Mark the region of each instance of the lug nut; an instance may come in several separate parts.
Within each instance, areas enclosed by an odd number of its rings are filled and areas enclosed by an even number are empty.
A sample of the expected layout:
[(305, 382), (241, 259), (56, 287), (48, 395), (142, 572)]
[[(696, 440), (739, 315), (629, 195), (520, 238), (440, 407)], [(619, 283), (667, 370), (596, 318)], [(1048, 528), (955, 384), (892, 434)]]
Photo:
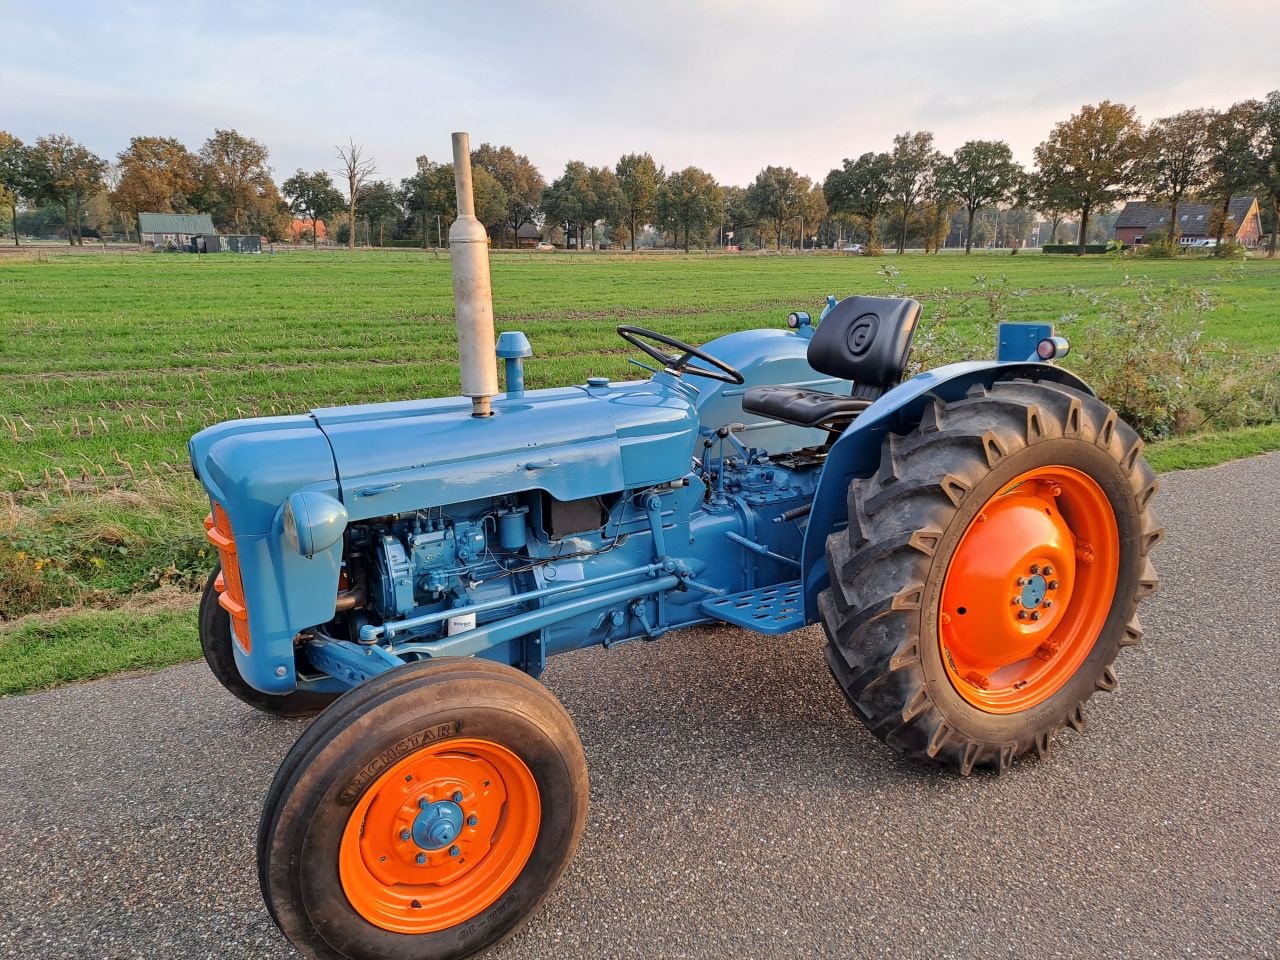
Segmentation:
[(478, 822), (478, 817), (474, 814), (468, 817), (467, 822), (468, 826), (476, 826)]
[(1041, 605), (1046, 609), (1053, 607), (1053, 601), (1050, 599), (1045, 599)]
[(402, 841), (406, 841), (410, 839), (411, 835), (409, 830), (406, 829), (401, 831), (399, 836)]
[(1016, 617), (1020, 620), (1023, 620), (1027, 618), (1027, 610), (1019, 610)]
[(456, 803), (460, 803), (463, 799), (463, 793), (460, 791), (455, 791), (452, 795), (452, 800)]
[(1047, 577), (1053, 575), (1053, 567), (1050, 565), (1045, 565), (1043, 569), (1043, 575)]
[(1011, 599), (1011, 605), (1018, 606), (1021, 602), (1021, 598), (1018, 596), (1013, 596)]
[(1048, 589), (1053, 590), (1057, 590), (1059, 587), (1059, 581), (1055, 580), (1050, 580), (1047, 585)]
[(419, 853), (415, 858), (417, 864), (421, 865), (426, 863), (427, 858), (425, 853)]
[(454, 845), (449, 848), (449, 852), (450, 856), (454, 857), (458, 857), (460, 854), (460, 848), (456, 845)]
[(1016, 580), (1016, 585), (1020, 586), (1024, 586), (1026, 583), (1026, 578), (1020, 576)]
[(428, 797), (424, 796), (419, 799), (418, 804), (420, 808), (425, 809), (430, 805), (430, 801)]
[(1041, 570), (1040, 566), (1037, 564), (1033, 564), (1030, 568), (1030, 572), (1034, 575), (1040, 574)]
[(1032, 621), (1037, 621), (1041, 619), (1041, 615), (1037, 610), (1036, 612), (1032, 612), (1030, 617)]

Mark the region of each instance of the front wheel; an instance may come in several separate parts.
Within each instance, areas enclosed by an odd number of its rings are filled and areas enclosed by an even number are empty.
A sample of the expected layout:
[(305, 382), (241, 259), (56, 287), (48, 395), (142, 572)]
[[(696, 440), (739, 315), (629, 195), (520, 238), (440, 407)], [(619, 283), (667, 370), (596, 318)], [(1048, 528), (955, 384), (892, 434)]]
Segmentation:
[(294, 692), (284, 695), (265, 694), (250, 686), (243, 678), (236, 664), (232, 646), (235, 642), (231, 620), (227, 612), (219, 603), (221, 569), (219, 565), (209, 576), (200, 601), (198, 617), (198, 631), (204, 658), (211, 672), (221, 685), (236, 698), (262, 712), (285, 718), (298, 718), (314, 716), (324, 709), (337, 698), (337, 693), (308, 690), (302, 682)]
[(479, 659), (449, 659), (411, 664), (385, 673), (346, 693), (305, 732), (283, 762), (265, 801), (258, 842), (260, 884), (268, 909), (286, 936), (308, 956), (349, 960), (450, 960), (472, 956), (514, 933), (548, 897), (571, 860), (585, 824), (588, 790), (585, 756), (572, 720), (547, 689), (513, 668)]
[(1064, 725), (1083, 729), (1083, 704), (1096, 691), (1117, 687), (1112, 664), (1120, 649), (1142, 638), (1136, 605), (1158, 587), (1148, 553), (1163, 533), (1149, 505), (1159, 483), (1141, 456), (1142, 441), (1108, 406), (1092, 396), (1055, 383), (1016, 381), (974, 388), (963, 401), (932, 404), (913, 432), (886, 436), (879, 472), (851, 484), (848, 528), (828, 537), (827, 554), (831, 585), (818, 599), (828, 638), (827, 661), (856, 713), (879, 738), (903, 755), (941, 762), (966, 774), (979, 765), (1003, 770), (1015, 757), (1033, 750), (1043, 757)]

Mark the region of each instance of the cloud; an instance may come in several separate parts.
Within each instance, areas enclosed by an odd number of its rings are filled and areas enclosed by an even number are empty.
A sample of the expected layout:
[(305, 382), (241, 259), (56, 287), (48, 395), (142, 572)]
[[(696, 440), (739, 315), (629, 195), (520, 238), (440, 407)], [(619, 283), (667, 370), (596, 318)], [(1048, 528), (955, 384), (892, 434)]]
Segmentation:
[(1238, 0), (1228, 7), (1180, 0), (1009, 2), (906, 2), (878, 5), (820, 0), (653, 1), (642, 4), (487, 2), (418, 3), (396, 0), (359, 5), (323, 0), (305, 5), (101, 3), (67, 0), (57, 6), (0, 2), (11, 54), (0, 65), (0, 121), (26, 140), (50, 132), (68, 132), (103, 155), (114, 155), (137, 133), (173, 135), (196, 147), (217, 127), (234, 127), (267, 143), (277, 174), (336, 166), (333, 145), (352, 137), (372, 150), (384, 177), (408, 176), (416, 155), (447, 156), (450, 131), (468, 128), (474, 140), (512, 144), (554, 178), (569, 158), (602, 165), (631, 150), (647, 150), (670, 169), (696, 163), (728, 183), (746, 183), (765, 164), (790, 165), (817, 179), (844, 157), (888, 147), (895, 132), (930, 128), (944, 150), (973, 138), (1006, 138), (1024, 163), (1052, 125), (1086, 103), (1106, 98), (1134, 104), (1148, 118), (1195, 106), (1217, 106), (1266, 93), (1265, 54), (1248, 39), (1280, 33), (1280, 4)]

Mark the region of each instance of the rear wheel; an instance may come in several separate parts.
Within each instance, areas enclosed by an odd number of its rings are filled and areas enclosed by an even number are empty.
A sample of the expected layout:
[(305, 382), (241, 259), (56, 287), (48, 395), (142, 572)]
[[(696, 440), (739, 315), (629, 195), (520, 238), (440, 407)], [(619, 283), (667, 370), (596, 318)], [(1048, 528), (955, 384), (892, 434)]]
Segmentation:
[(235, 663), (232, 645), (234, 641), (230, 616), (219, 604), (218, 580), (221, 575), (220, 565), (211, 574), (204, 589), (199, 606), (198, 623), (202, 651), (206, 662), (214, 676), (225, 689), (241, 701), (261, 711), (287, 718), (313, 716), (324, 709), (338, 697), (338, 693), (307, 690), (302, 684), (292, 693), (281, 696), (265, 694), (251, 687), (244, 679)]
[(875, 735), (903, 755), (939, 761), (967, 774), (975, 767), (1005, 768), (1015, 757), (1032, 750), (1043, 757), (1064, 725), (1083, 729), (1083, 705), (1095, 690), (1113, 690), (1118, 682), (1111, 666), (1120, 648), (1142, 638), (1136, 604), (1157, 589), (1156, 575), (1147, 555), (1163, 533), (1149, 505), (1159, 483), (1141, 456), (1142, 440), (1100, 400), (1059, 384), (1016, 381), (975, 388), (963, 401), (929, 406), (915, 431), (886, 437), (879, 472), (850, 486), (848, 529), (832, 534), (826, 543), (831, 585), (819, 598), (830, 667), (854, 709)]
[(585, 823), (588, 793), (585, 757), (571, 718), (544, 687), (513, 668), (483, 660), (449, 659), (412, 664), (385, 673), (345, 694), (307, 730), (282, 763), (265, 802), (259, 837), (259, 873), (264, 899), (281, 929), (307, 956), (353, 960), (364, 958), (431, 960), (470, 957), (513, 934), (550, 894), (572, 858)]

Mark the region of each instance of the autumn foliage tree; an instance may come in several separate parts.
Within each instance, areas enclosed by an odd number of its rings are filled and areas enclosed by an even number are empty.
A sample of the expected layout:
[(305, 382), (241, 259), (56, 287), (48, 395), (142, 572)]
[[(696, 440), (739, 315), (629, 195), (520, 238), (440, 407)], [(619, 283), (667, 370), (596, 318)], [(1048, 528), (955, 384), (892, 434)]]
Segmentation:
[(9, 132), (0, 130), (0, 198), (10, 211), (14, 245), (19, 246), (19, 239), (17, 221), (17, 207), (20, 200), (25, 199), (32, 189), (29, 176), (30, 170), (29, 152), (21, 140)]
[(897, 253), (901, 254), (905, 252), (909, 224), (921, 196), (930, 189), (941, 155), (933, 148), (933, 135), (927, 131), (909, 132), (895, 136), (887, 175), (889, 205), (898, 227)]
[(1104, 212), (1134, 189), (1146, 141), (1133, 107), (1105, 101), (1095, 105), (1087, 105), (1067, 120), (1056, 124), (1047, 140), (1036, 147), (1034, 153), (1039, 173), (1048, 190), (1080, 213), (1078, 240), (1079, 253), (1083, 255), (1090, 218), (1096, 213)]
[(117, 155), (117, 182), (110, 195), (111, 202), (129, 214), (135, 226), (139, 212), (165, 213), (186, 212), (190, 207), (190, 198), (197, 194), (200, 184), (197, 158), (178, 139), (138, 135), (131, 139), (129, 147)]
[(86, 147), (65, 135), (39, 137), (30, 151), (28, 171), (34, 199), (60, 205), (64, 212), (64, 219), (69, 245), (83, 245), (80, 229), (80, 212), (87, 200), (102, 189), (106, 163)]
[(204, 144), (198, 154), (206, 208), (211, 210), (219, 220), (233, 226), (238, 233), (246, 233), (253, 210), (277, 193), (267, 161), (269, 154), (265, 145), (234, 130), (218, 130)]
[(521, 226), (534, 221), (546, 185), (543, 177), (527, 156), (515, 153), (510, 146), (496, 147), (485, 142), (472, 152), (472, 163), (474, 167), (486, 170), (502, 187), (506, 200), (506, 210), (502, 220), (490, 222), (486, 225), (511, 228), (514, 243), (518, 243), (518, 232)]

